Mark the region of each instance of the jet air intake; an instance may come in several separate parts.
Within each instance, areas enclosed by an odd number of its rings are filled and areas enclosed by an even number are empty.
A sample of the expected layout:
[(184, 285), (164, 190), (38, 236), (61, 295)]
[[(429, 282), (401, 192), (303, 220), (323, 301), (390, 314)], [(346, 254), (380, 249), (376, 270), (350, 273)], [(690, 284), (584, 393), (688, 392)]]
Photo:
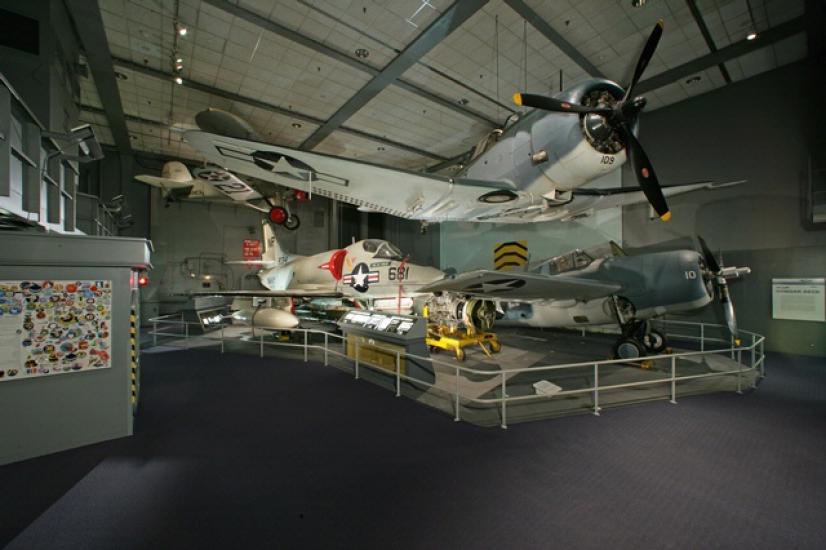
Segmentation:
[(640, 55), (631, 81), (622, 98), (617, 98), (609, 93), (596, 90), (586, 95), (580, 104), (548, 96), (516, 92), (513, 97), (515, 104), (560, 113), (569, 113), (581, 115), (583, 120), (583, 131), (590, 144), (605, 154), (613, 154), (625, 148), (640, 186), (648, 201), (663, 221), (669, 221), (671, 214), (652, 165), (645, 152), (632, 131), (639, 114), (646, 104), (645, 97), (633, 97), (633, 91), (650, 61), (663, 33), (663, 21), (659, 20), (653, 29)]

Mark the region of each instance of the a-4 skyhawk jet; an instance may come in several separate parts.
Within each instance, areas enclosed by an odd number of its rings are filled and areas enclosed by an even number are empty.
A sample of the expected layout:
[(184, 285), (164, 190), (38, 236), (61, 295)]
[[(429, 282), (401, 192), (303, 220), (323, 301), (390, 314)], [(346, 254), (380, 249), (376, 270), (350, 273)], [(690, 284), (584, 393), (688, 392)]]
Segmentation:
[[(238, 174), (357, 205), (360, 209), (428, 222), (459, 221), (522, 223), (577, 218), (601, 209), (647, 201), (664, 221), (671, 217), (665, 196), (724, 185), (707, 182), (661, 186), (648, 158), (636, 137), (638, 115), (645, 105), (645, 98), (633, 96), (634, 88), (650, 60), (663, 32), (661, 20), (654, 28), (639, 59), (631, 82), (627, 88), (605, 79), (589, 79), (553, 97), (516, 93), (514, 102), (535, 109), (522, 116), (513, 115), (503, 129), (495, 130), (475, 148), (470, 162), (453, 177), (399, 170), (363, 162), (203, 131), (187, 131), (185, 139), (211, 162)], [(587, 187), (588, 183), (619, 168), (630, 159), (640, 187), (599, 188)], [(212, 118), (225, 118), (212, 127), (231, 126), (233, 114), (211, 111)]]

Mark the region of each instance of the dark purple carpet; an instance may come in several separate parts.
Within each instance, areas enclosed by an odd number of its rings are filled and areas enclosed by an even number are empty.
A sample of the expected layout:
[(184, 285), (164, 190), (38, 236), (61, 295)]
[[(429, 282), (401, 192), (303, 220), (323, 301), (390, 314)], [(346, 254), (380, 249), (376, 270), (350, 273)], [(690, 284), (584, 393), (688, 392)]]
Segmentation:
[(607, 410), (598, 418), (586, 415), (512, 426), (507, 430), (471, 426), (335, 370), (317, 365), (203, 351), (180, 351), (143, 356), (143, 390), (135, 437), (69, 451), (0, 468), (0, 544), (15, 548), (185, 548), (189, 547), (524, 548), (826, 548), (826, 360), (769, 355), (769, 376), (757, 391), (748, 395), (720, 394)]

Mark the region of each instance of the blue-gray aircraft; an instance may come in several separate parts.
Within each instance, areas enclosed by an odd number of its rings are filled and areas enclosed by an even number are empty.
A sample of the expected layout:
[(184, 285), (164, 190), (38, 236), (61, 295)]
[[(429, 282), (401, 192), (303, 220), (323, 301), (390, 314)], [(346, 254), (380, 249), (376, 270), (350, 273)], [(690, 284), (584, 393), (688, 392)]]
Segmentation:
[[(648, 201), (661, 219), (668, 220), (671, 215), (665, 197), (694, 190), (719, 186), (727, 183), (700, 182), (661, 186), (649, 160), (637, 138), (637, 119), (646, 102), (644, 97), (634, 96), (634, 89), (648, 64), (661, 37), (662, 20), (653, 29), (638, 60), (631, 82), (626, 88), (606, 79), (588, 79), (552, 97), (518, 92), (513, 96), (516, 104), (534, 109), (526, 113), (512, 115), (502, 127), (494, 130), (475, 147), (460, 172), (453, 176), (401, 170), (334, 156), (259, 142), (233, 114), (212, 110), (198, 115), (199, 131), (187, 131), (185, 139), (215, 165), (245, 176), (356, 205), (363, 211), (378, 212), (424, 222), (465, 221), (500, 223), (521, 223), (571, 219), (591, 214), (595, 210)], [(594, 188), (586, 184), (618, 169), (630, 158), (639, 187)], [(276, 224), (285, 214), (274, 205), (270, 219)]]
[(487, 307), (479, 307), (472, 321), (483, 331), (489, 328), (498, 312), (497, 324), (523, 325), (537, 327), (575, 327), (619, 323), (621, 334), (614, 347), (615, 355), (620, 358), (635, 358), (650, 353), (659, 353), (667, 346), (664, 335), (652, 328), (648, 320), (662, 315), (691, 311), (705, 306), (711, 302), (716, 292), (723, 307), (727, 324), (735, 341), (739, 343), (736, 318), (727, 283), (728, 279), (738, 278), (751, 272), (748, 267), (722, 267), (703, 240), (699, 238), (702, 253), (692, 250), (677, 250), (629, 256), (614, 242), (587, 250), (580, 249), (531, 264), (525, 272), (477, 270), (446, 278), (420, 288), (420, 292), (437, 293), (441, 302), (453, 302), (458, 307), (474, 299), (487, 299)]

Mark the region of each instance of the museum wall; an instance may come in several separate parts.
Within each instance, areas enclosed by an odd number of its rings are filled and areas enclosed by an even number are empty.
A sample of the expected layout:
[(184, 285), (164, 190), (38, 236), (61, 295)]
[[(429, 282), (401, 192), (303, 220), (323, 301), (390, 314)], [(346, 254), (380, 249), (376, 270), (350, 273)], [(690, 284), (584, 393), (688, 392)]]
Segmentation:
[[(663, 183), (705, 180), (749, 180), (743, 185), (716, 191), (703, 191), (670, 199), (674, 219), (667, 223), (648, 220), (649, 210), (644, 204), (623, 209), (624, 246), (638, 251), (693, 246), (692, 236), (701, 234), (715, 251), (721, 251), (726, 265), (751, 266), (753, 274), (730, 285), (740, 327), (767, 335), (767, 349), (784, 352), (826, 356), (826, 328), (823, 323), (771, 319), (771, 278), (826, 277), (826, 228), (815, 228), (805, 221), (809, 154), (822, 164), (824, 148), (815, 145), (818, 138), (817, 108), (822, 87), (810, 79), (823, 68), (801, 62), (745, 80), (686, 101), (642, 115), (639, 136)], [(717, 305), (696, 313), (693, 318), (723, 323), (721, 308)], [(633, 175), (625, 171), (623, 182), (633, 182)]]
[[(77, 125), (78, 117), (79, 88), (77, 69), (79, 48), (64, 3), (58, 0), (30, 0), (26, 2), (11, 0), (0, 0), (0, 9), (15, 14), (0, 18), (0, 70), (20, 94), (41, 122), (52, 131), (65, 132)], [(29, 42), (16, 40), (22, 33), (4, 32), (4, 25), (26, 26), (33, 25), (31, 32), (23, 34), (24, 39), (39, 34), (39, 40)]]
[[(497, 245), (505, 242), (521, 240), (526, 240), (531, 263), (579, 248), (586, 248), (609, 241), (622, 242), (621, 209), (613, 208), (596, 212), (591, 216), (575, 220), (520, 224), (502, 224), (451, 222), (440, 224), (440, 261), (439, 266), (443, 269), (453, 268), (460, 272), (475, 269), (490, 269), (494, 267), (493, 252)], [(620, 187), (621, 175), (617, 170), (591, 183), (595, 187)]]

